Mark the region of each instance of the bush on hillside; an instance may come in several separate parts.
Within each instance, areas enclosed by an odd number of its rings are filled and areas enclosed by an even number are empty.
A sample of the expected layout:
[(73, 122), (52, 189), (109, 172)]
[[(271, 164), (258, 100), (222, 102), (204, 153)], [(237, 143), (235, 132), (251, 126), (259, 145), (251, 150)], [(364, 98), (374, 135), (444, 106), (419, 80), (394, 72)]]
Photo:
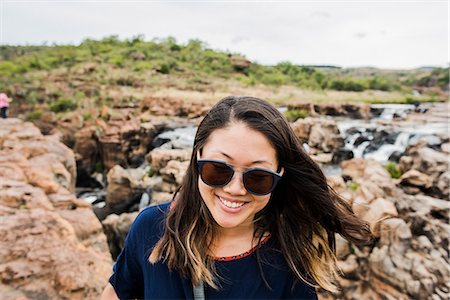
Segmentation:
[(70, 99), (66, 98), (61, 98), (57, 100), (50, 105), (50, 111), (57, 113), (62, 112), (73, 110), (75, 110), (77, 107), (77, 103)]

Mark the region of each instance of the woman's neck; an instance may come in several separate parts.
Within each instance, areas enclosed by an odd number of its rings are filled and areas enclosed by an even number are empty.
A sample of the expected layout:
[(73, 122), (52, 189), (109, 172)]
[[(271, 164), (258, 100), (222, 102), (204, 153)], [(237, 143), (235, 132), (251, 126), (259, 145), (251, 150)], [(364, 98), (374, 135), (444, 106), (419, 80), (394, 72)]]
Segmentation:
[[(212, 242), (212, 246), (210, 255), (214, 257), (225, 257), (237, 255), (241, 254), (250, 250), (258, 244), (258, 240), (254, 236), (254, 232), (255, 228), (253, 223), (249, 226), (244, 226), (232, 228), (224, 228), (222, 227), (218, 228), (217, 234), (213, 243)], [(268, 236), (268, 233), (265, 233), (264, 236)]]

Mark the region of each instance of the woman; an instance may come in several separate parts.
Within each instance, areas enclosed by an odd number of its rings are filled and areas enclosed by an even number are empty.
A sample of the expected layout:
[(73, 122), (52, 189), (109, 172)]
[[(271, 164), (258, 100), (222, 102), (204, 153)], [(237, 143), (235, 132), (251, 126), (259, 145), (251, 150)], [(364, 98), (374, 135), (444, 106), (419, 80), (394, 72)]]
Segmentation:
[(10, 101), (6, 93), (0, 93), (0, 117), (2, 118), (6, 118), (8, 117), (9, 101)]
[(333, 280), (336, 273), (336, 259), (333, 253), (334, 245), (334, 233), (338, 233), (354, 243), (370, 243), (371, 235), (368, 226), (356, 217), (347, 203), (332, 191), (319, 167), (307, 155), (283, 115), (275, 108), (266, 102), (257, 98), (232, 96), (219, 101), (208, 113), (200, 124), (196, 134), (191, 160), (182, 184), (172, 203), (147, 208), (140, 213), (129, 232), (125, 246), (114, 267), (114, 272), (103, 295), (104, 299), (111, 297), (130, 298), (194, 298), (222, 298), (235, 299), (251, 298), (316, 299), (315, 286), (332, 291), (336, 289)]

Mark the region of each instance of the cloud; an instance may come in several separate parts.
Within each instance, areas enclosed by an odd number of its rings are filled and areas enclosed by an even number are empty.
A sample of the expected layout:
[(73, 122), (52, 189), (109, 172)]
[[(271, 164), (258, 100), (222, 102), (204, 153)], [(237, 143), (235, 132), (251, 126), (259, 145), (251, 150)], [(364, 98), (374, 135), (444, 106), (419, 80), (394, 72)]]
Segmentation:
[(331, 18), (331, 15), (329, 13), (322, 11), (316, 11), (312, 13), (311, 16), (314, 17), (329, 19)]
[(361, 39), (365, 38), (368, 34), (364, 32), (359, 32), (354, 35), (354, 36), (359, 39)]
[(231, 44), (235, 45), (240, 44), (244, 42), (250, 41), (250, 38), (246, 36), (237, 36), (233, 38), (230, 42)]

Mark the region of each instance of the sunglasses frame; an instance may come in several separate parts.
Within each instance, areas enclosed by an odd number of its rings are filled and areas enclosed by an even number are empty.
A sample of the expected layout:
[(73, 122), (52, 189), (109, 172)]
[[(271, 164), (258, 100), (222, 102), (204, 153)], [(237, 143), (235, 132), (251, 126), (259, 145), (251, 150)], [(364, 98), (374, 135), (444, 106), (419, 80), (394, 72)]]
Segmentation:
[[(282, 179), (282, 175), (273, 171), (261, 168), (251, 168), (242, 172), (242, 181), (245, 188), (248, 193), (258, 196), (263, 196), (271, 193), (275, 188), (278, 182)], [(219, 160), (201, 159), (197, 160), (198, 168), (199, 175), (203, 182), (207, 185), (214, 188), (218, 188), (223, 187), (230, 183), (236, 173), (232, 165), (230, 165), (223, 161)], [(222, 164), (231, 170), (231, 175), (224, 184), (218, 185), (213, 185), (208, 183), (203, 180), (202, 173), (202, 166), (207, 163), (217, 163)], [(270, 189), (267, 193), (256, 193), (248, 189), (245, 178), (246, 174), (253, 171), (262, 171), (268, 173), (272, 175), (273, 181), (272, 185)]]

